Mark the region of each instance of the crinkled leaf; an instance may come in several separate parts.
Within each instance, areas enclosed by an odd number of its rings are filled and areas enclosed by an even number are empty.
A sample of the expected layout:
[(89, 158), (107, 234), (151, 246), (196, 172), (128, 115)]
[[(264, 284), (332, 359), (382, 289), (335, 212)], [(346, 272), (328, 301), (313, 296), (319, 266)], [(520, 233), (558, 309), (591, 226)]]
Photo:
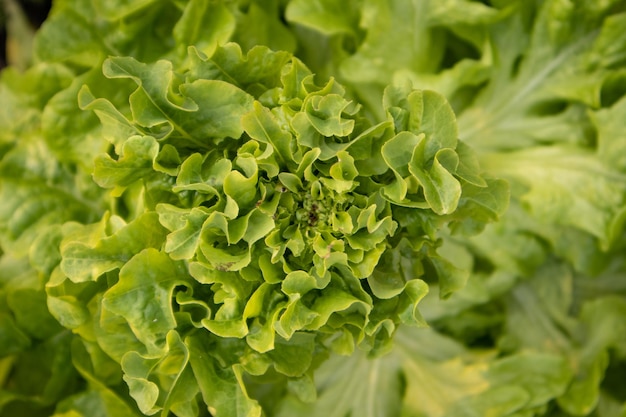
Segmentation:
[(199, 390), (189, 364), (189, 352), (186, 346), (175, 331), (170, 331), (167, 336), (167, 343), (164, 354), (158, 357), (146, 357), (134, 352), (130, 352), (123, 357), (121, 366), (124, 371), (124, 380), (129, 385), (130, 394), (137, 402), (139, 409), (145, 414), (150, 415), (160, 411), (165, 414), (171, 411), (182, 417), (192, 417), (197, 415), (199, 410), (194, 398)]
[(409, 165), (409, 171), (417, 178), (424, 190), (425, 198), (434, 212), (440, 215), (451, 213), (456, 209), (462, 192), (461, 185), (458, 181), (448, 169), (442, 165), (439, 158), (446, 158), (448, 154), (456, 158), (456, 154), (451, 149), (447, 148), (438, 151), (433, 160), (430, 169), (424, 169), (423, 162), (423, 156), (419, 154), (419, 147), (413, 152), (413, 157)]
[(165, 341), (166, 334), (177, 326), (171, 304), (175, 286), (188, 284), (189, 280), (185, 267), (182, 263), (171, 260), (168, 255), (149, 247), (131, 258), (120, 270), (119, 282), (114, 285), (105, 292), (102, 302), (108, 310), (125, 318), (139, 339), (145, 344), (149, 351), (160, 348)]
[(149, 136), (132, 136), (124, 144), (121, 155), (117, 160), (113, 160), (110, 156), (106, 155), (96, 158), (94, 170), (94, 179), (98, 185), (106, 188), (110, 188), (114, 186), (122, 187), (127, 186), (138, 180), (143, 178), (152, 173), (153, 169), (153, 164), (158, 154), (159, 146), (155, 139)]
[[(139, 87), (131, 96), (131, 106), (135, 122), (144, 127), (166, 126), (165, 135), (169, 135), (173, 131), (185, 139), (201, 146), (204, 141), (210, 138), (230, 137), (237, 138), (242, 132), (240, 118), (252, 108), (252, 97), (230, 84), (217, 80), (198, 80), (178, 86), (180, 94), (173, 92), (174, 76), (171, 63), (167, 61), (159, 61), (153, 64), (143, 64), (130, 57), (122, 58), (118, 57), (105, 60), (104, 71), (106, 76), (112, 78), (129, 78), (135, 81)], [(193, 118), (188, 117), (193, 114)]]
[(235, 43), (228, 43), (216, 49), (210, 57), (204, 58), (196, 54), (191, 53), (190, 55), (195, 64), (190, 70), (189, 76), (193, 79), (210, 79), (223, 80), (241, 88), (256, 97), (269, 89), (279, 86), (280, 78), (283, 66), (289, 61), (290, 55), (283, 51), (274, 51), (261, 44), (252, 47), (244, 56), (240, 45)]
[(160, 226), (157, 214), (153, 212), (148, 212), (122, 228), (110, 236), (85, 241), (68, 239), (62, 244), (61, 251), (62, 256), (61, 269), (73, 281), (78, 282), (97, 279), (102, 273), (122, 267), (131, 258), (145, 248), (160, 247), (165, 238), (165, 229)]
[(249, 397), (239, 377), (237, 369), (220, 367), (219, 360), (210, 353), (215, 350), (209, 338), (196, 336), (187, 338), (185, 342), (189, 350), (189, 362), (197, 381), (205, 403), (218, 413), (228, 417), (260, 417), (262, 412), (261, 408), (258, 403)]

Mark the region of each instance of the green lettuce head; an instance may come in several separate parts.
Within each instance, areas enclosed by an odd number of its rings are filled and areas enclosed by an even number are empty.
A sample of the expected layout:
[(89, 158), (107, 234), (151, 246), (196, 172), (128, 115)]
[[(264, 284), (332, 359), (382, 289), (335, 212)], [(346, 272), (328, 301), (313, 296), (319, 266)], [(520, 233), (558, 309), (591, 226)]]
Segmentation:
[(374, 355), (386, 350), (399, 324), (425, 326), (417, 306), (433, 280), (438, 280), (443, 298), (464, 285), (467, 273), (437, 254), (442, 236), (456, 231), (475, 232), (505, 209), (507, 194), (505, 183), (482, 176), (472, 151), (458, 139), (454, 114), (445, 99), (437, 93), (390, 86), (384, 97), (387, 119), (375, 125), (365, 117), (359, 105), (345, 96), (344, 89), (331, 79), (321, 85), (300, 61), (287, 53), (254, 46), (244, 57), (238, 44), (226, 44), (208, 56), (193, 47), (179, 68), (166, 59), (146, 64), (129, 57), (108, 58), (103, 68), (111, 88), (128, 89), (128, 104), (95, 97), (87, 86), (79, 92), (80, 107), (95, 112), (103, 123), (101, 134), (111, 142), (111, 151), (96, 158), (93, 178), (99, 186), (110, 189), (110, 209), (100, 222), (91, 225), (65, 224), (61, 234), (61, 261), (48, 285), (51, 312), (61, 323), (95, 342), (122, 367), (130, 392), (144, 413), (180, 409), (200, 391), (209, 405), (217, 409), (235, 406), (223, 396), (240, 395), (251, 411), (259, 407), (246, 393), (251, 378), (286, 385), (306, 399), (312, 389), (312, 371), (331, 351), (349, 355), (356, 346)]

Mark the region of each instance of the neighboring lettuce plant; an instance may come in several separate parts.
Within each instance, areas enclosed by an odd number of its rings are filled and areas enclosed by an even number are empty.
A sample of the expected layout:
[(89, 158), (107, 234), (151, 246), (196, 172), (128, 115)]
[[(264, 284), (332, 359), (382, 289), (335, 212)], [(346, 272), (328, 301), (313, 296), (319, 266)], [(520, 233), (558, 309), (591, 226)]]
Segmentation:
[(626, 266), (623, 258), (626, 197), (626, 68), (626, 2), (620, 0), (475, 1), (471, 0), (233, 0), (58, 0), (35, 40), (32, 65), (27, 71), (3, 70), (0, 89), (0, 416), (273, 416), (344, 417), (573, 416), (624, 417), (626, 396), (621, 380), (626, 364)]

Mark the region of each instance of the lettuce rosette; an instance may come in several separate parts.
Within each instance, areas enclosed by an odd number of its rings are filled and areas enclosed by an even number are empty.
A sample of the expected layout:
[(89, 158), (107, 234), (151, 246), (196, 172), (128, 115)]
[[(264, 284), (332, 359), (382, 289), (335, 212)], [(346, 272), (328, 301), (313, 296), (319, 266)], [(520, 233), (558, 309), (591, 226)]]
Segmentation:
[(438, 282), (441, 298), (464, 286), (468, 274), (437, 252), (449, 233), (475, 232), (500, 215), (507, 203), (507, 184), (483, 175), (470, 148), (459, 140), (454, 113), (441, 94), (392, 86), (385, 93), (386, 120), (374, 124), (333, 78), (322, 83), (293, 55), (257, 46), (244, 55), (237, 44), (226, 44), (208, 55), (192, 47), (180, 65), (164, 59), (144, 64), (131, 57), (108, 58), (102, 68), (110, 88), (128, 92), (127, 105), (94, 96), (87, 84), (77, 95), (81, 109), (97, 114), (110, 149), (95, 158), (93, 181), (109, 191), (108, 209), (100, 221), (88, 224), (70, 222), (55, 230), (60, 259), (47, 285), (48, 304), (53, 317), (121, 365), (123, 377), (142, 412), (149, 414), (166, 409), (185, 416), (188, 408), (199, 407), (199, 395), (221, 415), (236, 404), (226, 398), (241, 397), (238, 407), (259, 410), (254, 394), (270, 380), (272, 386), (290, 390), (306, 400), (314, 393), (313, 372), (329, 353), (351, 354), (356, 348), (375, 356), (388, 350), (399, 325), (426, 326), (417, 305), (427, 292), (429, 283)]

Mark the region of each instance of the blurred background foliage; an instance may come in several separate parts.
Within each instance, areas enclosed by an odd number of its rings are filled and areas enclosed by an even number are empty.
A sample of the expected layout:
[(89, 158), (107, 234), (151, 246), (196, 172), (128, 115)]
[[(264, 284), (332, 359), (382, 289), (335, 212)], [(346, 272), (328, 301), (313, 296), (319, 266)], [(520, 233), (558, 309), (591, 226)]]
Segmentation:
[(36, 30), (46, 18), (51, 7), (51, 0), (0, 0), (1, 5), (0, 12), (0, 68), (11, 65), (23, 70), (27, 68), (31, 60), (32, 52), (32, 41)]

